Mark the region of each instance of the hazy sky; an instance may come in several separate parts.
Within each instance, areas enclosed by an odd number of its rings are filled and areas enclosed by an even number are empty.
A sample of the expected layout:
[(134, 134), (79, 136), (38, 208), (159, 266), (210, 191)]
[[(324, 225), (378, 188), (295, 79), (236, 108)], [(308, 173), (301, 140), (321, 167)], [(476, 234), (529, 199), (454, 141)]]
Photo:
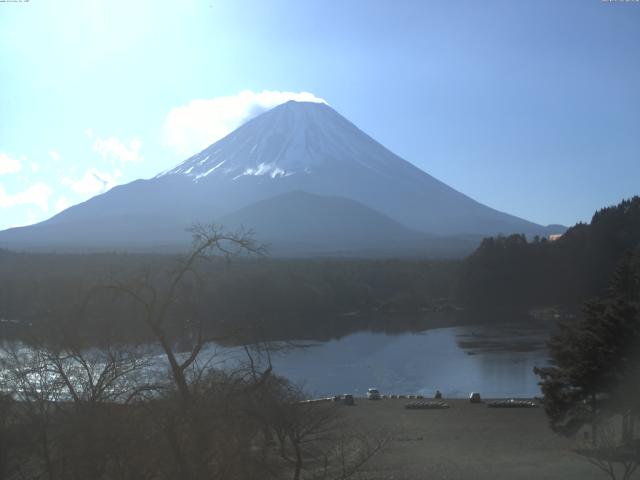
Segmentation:
[(594, 210), (640, 192), (640, 3), (593, 0), (470, 1), (299, 1), (243, 0), (163, 1), (61, 1), (31, 0), (25, 3), (0, 3), (0, 228), (33, 223), (117, 184), (156, 175), (240, 124), (248, 116), (290, 98), (321, 98), (386, 147), (448, 184), (487, 205), (537, 222), (571, 224), (589, 219)]

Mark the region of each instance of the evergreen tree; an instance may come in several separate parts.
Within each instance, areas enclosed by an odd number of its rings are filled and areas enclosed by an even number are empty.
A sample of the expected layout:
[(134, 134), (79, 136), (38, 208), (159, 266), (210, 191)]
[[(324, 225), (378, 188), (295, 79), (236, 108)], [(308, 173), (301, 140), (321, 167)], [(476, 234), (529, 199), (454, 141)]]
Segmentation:
[(591, 426), (593, 446), (597, 446), (599, 422), (617, 413), (623, 416), (623, 444), (632, 441), (633, 426), (640, 411), (639, 407), (640, 399), (637, 384), (640, 379), (640, 265), (640, 251), (634, 255), (625, 255), (613, 277), (608, 296), (603, 299), (593, 300), (585, 304), (584, 315), (582, 320), (562, 323), (550, 340), (549, 347), (553, 365), (546, 368), (536, 368), (534, 372), (541, 377), (541, 389), (544, 395), (545, 410), (553, 430), (566, 435), (572, 435), (587, 424)]
[(590, 224), (578, 224), (568, 229), (562, 237), (554, 241), (533, 238), (530, 242), (522, 235), (499, 236), (483, 240), (477, 250), (465, 260), (462, 267), (458, 295), (466, 304), (482, 307), (505, 306), (530, 308), (541, 305), (578, 305), (586, 299), (603, 293), (624, 252), (640, 247), (640, 196), (636, 196), (617, 205), (605, 208), (595, 213)]

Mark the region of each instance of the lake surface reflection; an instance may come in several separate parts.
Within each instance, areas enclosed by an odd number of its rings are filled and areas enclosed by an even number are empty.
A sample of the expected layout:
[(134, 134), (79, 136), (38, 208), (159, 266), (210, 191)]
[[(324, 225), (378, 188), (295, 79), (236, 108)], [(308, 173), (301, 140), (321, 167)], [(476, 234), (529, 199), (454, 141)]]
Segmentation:
[(485, 397), (532, 397), (541, 394), (532, 368), (548, 364), (546, 347), (547, 331), (543, 329), (493, 325), (434, 329), (422, 332), (391, 335), (382, 333), (362, 332), (352, 334), (337, 340), (313, 344), (307, 348), (294, 350), (273, 358), (274, 371), (302, 386), (310, 396), (324, 396), (342, 393), (365, 394), (368, 387), (376, 387), (383, 393), (433, 395), (438, 388), (446, 397), (466, 397), (472, 391), (478, 391)]
[[(292, 348), (272, 355), (274, 372), (289, 379), (301, 387), (309, 397), (322, 397), (345, 393), (365, 396), (367, 388), (376, 387), (384, 394), (420, 394), (431, 398), (437, 389), (450, 398), (466, 398), (472, 390), (480, 392), (483, 397), (531, 397), (540, 395), (537, 378), (532, 371), (534, 367), (548, 364), (546, 341), (548, 337), (548, 326), (516, 323), (501, 325), (479, 325), (439, 328), (395, 334), (367, 331), (354, 332), (339, 339), (324, 342), (299, 340), (295, 344), (305, 344), (305, 348)], [(211, 366), (219, 368), (236, 368), (239, 363), (246, 363), (248, 358), (243, 347), (226, 347), (209, 343), (202, 351), (201, 358)], [(148, 376), (166, 376), (167, 367), (166, 359), (157, 346), (147, 345), (152, 363), (147, 367)], [(4, 348), (11, 345), (24, 348), (20, 342), (4, 342)]]

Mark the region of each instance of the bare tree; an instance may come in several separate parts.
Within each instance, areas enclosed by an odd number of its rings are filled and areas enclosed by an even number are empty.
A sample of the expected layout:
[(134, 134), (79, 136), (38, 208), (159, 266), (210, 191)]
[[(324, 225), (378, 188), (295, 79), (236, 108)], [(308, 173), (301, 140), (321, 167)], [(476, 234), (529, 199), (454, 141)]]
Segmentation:
[(35, 455), (20, 468), (20, 475), (29, 477), (29, 472), (37, 471), (42, 472), (42, 477), (51, 480), (58, 478), (55, 451), (58, 439), (52, 437), (53, 426), (56, 415), (60, 407), (60, 401), (64, 400), (64, 387), (59, 378), (50, 374), (46, 352), (36, 349), (26, 348), (20, 345), (12, 345), (2, 354), (2, 365), (3, 383), (13, 397), (20, 405), (19, 411), (23, 425), (29, 429), (32, 442), (32, 450)]
[[(119, 348), (81, 350), (70, 345), (55, 347), (44, 344), (33, 344), (29, 346), (14, 345), (4, 351), (2, 358), (3, 385), (18, 402), (13, 411), (22, 430), (27, 430), (32, 439), (24, 442), (26, 446), (18, 477), (26, 478), (71, 479), (102, 478), (115, 462), (120, 440), (115, 427), (122, 416), (117, 410), (129, 400), (132, 391), (141, 385), (141, 375), (147, 364), (135, 351)], [(10, 441), (15, 444), (19, 441), (15, 434)]]
[(302, 392), (288, 382), (273, 376), (270, 387), (257, 406), (256, 413), (271, 430), (277, 441), (278, 454), (285, 463), (292, 479), (336, 480), (349, 478), (361, 469), (386, 444), (387, 439), (372, 435), (361, 434), (349, 424), (341, 406), (329, 401), (313, 402), (305, 401)]
[(225, 232), (218, 224), (206, 225), (196, 224), (190, 229), (193, 239), (191, 250), (168, 275), (163, 289), (159, 288), (157, 280), (150, 272), (146, 272), (136, 280), (110, 284), (108, 288), (125, 294), (143, 309), (142, 319), (160, 345), (167, 359), (173, 379), (182, 400), (185, 405), (190, 401), (190, 391), (187, 379), (187, 370), (196, 360), (205, 344), (218, 339), (204, 336), (204, 319), (201, 315), (193, 321), (185, 318), (178, 320), (183, 324), (190, 323), (193, 336), (193, 341), (189, 352), (181, 358), (176, 355), (169, 334), (169, 322), (172, 309), (178, 301), (180, 288), (188, 278), (195, 280), (199, 287), (203, 283), (197, 268), (199, 262), (211, 260), (212, 256), (221, 255), (227, 258), (244, 254), (264, 255), (265, 247), (256, 243), (253, 237), (253, 232), (241, 230), (233, 233)]
[[(9, 479), (17, 467), (16, 454), (15, 436), (13, 431), (15, 427), (15, 423), (14, 419), (15, 413), (15, 403), (9, 394), (0, 393), (0, 480)], [(6, 386), (0, 382), (3, 392)]]
[[(176, 411), (171, 406), (163, 417), (163, 431), (180, 476), (186, 479), (209, 478), (211, 471), (221, 470), (215, 466), (218, 459), (230, 456), (228, 451), (222, 455), (214, 453), (224, 444), (216, 441), (217, 435), (212, 435), (210, 426), (218, 421), (208, 413), (206, 404), (217, 397), (211, 389), (216, 383), (209, 382), (203, 389), (203, 377), (210, 367), (209, 360), (202, 361), (200, 357), (203, 349), (207, 343), (224, 339), (205, 334), (205, 314), (189, 315), (188, 310), (183, 308), (178, 312), (178, 306), (189, 294), (196, 295), (204, 289), (204, 281), (199, 267), (201, 263), (209, 261), (216, 256), (228, 259), (242, 255), (264, 255), (265, 248), (255, 242), (251, 231), (226, 232), (218, 225), (196, 225), (190, 229), (194, 240), (188, 254), (179, 259), (174, 269), (167, 272), (144, 272), (136, 278), (110, 283), (107, 288), (130, 299), (141, 311), (140, 318), (160, 346), (167, 361), (178, 400)], [(176, 326), (180, 333), (187, 331), (190, 340), (187, 351), (178, 353), (174, 345)]]
[[(629, 480), (640, 464), (640, 443), (637, 443), (620, 441), (620, 432), (615, 428), (614, 417), (612, 417), (607, 420), (602, 422), (598, 431), (598, 439), (594, 442), (589, 442), (585, 445), (581, 445), (575, 452), (585, 457), (587, 461), (608, 475), (611, 480)], [(626, 426), (622, 418), (623, 440), (624, 438), (624, 430)]]
[[(202, 265), (216, 256), (228, 259), (240, 255), (263, 255), (264, 249), (255, 243), (250, 232), (225, 233), (219, 226), (197, 226), (192, 229), (193, 247), (170, 271), (147, 269), (134, 276), (121, 273), (120, 278), (91, 290), (69, 314), (64, 313), (64, 299), (60, 299), (57, 323), (60, 332), (45, 341), (26, 347), (17, 344), (2, 357), (1, 379), (16, 400), (17, 408), (0, 397), (0, 447), (3, 441), (7, 416), (4, 407), (20, 414), (14, 420), (28, 435), (23, 454), (11, 453), (13, 460), (19, 459), (20, 469), (6, 474), (4, 448), (0, 454), (0, 480), (70, 479), (121, 480), (145, 479), (164, 480), (179, 478), (186, 480), (274, 478), (313, 479), (345, 479), (353, 476), (384, 443), (346, 430), (338, 408), (331, 404), (320, 405), (304, 403), (302, 393), (273, 372), (272, 355), (277, 350), (292, 348), (291, 344), (260, 342), (236, 348), (244, 360), (228, 363), (205, 345), (209, 342), (247, 339), (241, 332), (233, 332), (233, 337), (211, 336), (205, 325), (209, 312), (198, 311), (199, 300), (209, 283)], [(162, 358), (168, 365), (163, 379), (154, 377), (159, 363), (138, 346), (118, 345), (105, 339), (99, 349), (91, 346), (81, 328), (92, 328), (85, 320), (101, 312), (105, 297), (112, 297), (130, 316), (138, 317), (160, 346)], [(186, 351), (175, 347), (176, 336), (187, 332), (190, 342)]]

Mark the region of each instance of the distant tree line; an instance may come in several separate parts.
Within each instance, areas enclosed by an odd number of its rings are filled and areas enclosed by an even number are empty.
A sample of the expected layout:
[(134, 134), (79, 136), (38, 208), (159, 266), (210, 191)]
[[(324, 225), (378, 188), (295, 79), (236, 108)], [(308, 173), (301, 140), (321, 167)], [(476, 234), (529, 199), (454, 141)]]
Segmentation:
[(460, 271), (458, 297), (465, 304), (478, 307), (507, 306), (516, 307), (529, 307), (539, 305), (565, 305), (580, 306), (584, 300), (604, 292), (618, 262), (626, 252), (634, 250), (640, 245), (640, 197), (636, 196), (617, 205), (600, 210), (595, 213), (590, 224), (580, 223), (569, 229), (558, 239), (554, 241), (538, 237), (529, 240), (523, 235), (500, 236), (484, 239), (478, 249), (466, 259)]
[[(395, 328), (387, 322), (389, 316), (437, 309), (453, 301), (459, 262), (440, 260), (358, 260), (319, 259), (295, 260), (239, 257), (230, 262), (222, 257), (215, 257), (199, 267), (198, 278), (190, 277), (181, 284), (178, 301), (172, 307), (174, 316), (205, 316), (204, 328), (210, 333), (222, 333), (240, 328), (259, 335), (261, 339), (330, 338), (364, 328)], [(174, 270), (180, 257), (175, 255), (107, 254), (41, 254), (0, 251), (0, 317), (3, 336), (16, 334), (21, 325), (32, 324), (28, 330), (49, 328), (54, 336), (57, 327), (68, 315), (69, 306), (84, 301), (86, 311), (81, 320), (98, 339), (125, 337), (132, 340), (149, 338), (148, 327), (134, 321), (140, 307), (113, 296), (113, 292), (96, 289), (99, 285), (155, 275), (155, 282), (164, 281), (158, 273)]]
[[(220, 256), (213, 258), (199, 269), (199, 278), (188, 278), (181, 285), (179, 299), (172, 307), (174, 315), (207, 317), (203, 327), (208, 333), (222, 333), (242, 327), (249, 337), (269, 340), (302, 338), (329, 339), (367, 328), (390, 331), (413, 328), (400, 320), (403, 314), (415, 320), (424, 313), (462, 306), (470, 311), (504, 309), (525, 311), (536, 306), (562, 305), (578, 309), (584, 300), (604, 291), (618, 261), (626, 251), (636, 248), (640, 242), (640, 197), (636, 197), (596, 212), (590, 224), (577, 224), (556, 241), (538, 237), (528, 239), (520, 234), (486, 238), (472, 255), (462, 260), (272, 259), (267, 256), (259, 258), (236, 258), (232, 263)], [(133, 277), (139, 278), (175, 268), (179, 255), (109, 253), (93, 254), (59, 254), (23, 253), (0, 250), (0, 335), (5, 337), (48, 328), (53, 336), (57, 325), (68, 316), (68, 306), (79, 303), (95, 287)], [(101, 290), (92, 294), (86, 306), (90, 313), (82, 316), (82, 320), (97, 339), (125, 339), (137, 341), (150, 338), (148, 326), (133, 321), (140, 308)], [(185, 333), (176, 328), (171, 334), (178, 338)], [(198, 283), (204, 285), (204, 290), (195, 288)]]

